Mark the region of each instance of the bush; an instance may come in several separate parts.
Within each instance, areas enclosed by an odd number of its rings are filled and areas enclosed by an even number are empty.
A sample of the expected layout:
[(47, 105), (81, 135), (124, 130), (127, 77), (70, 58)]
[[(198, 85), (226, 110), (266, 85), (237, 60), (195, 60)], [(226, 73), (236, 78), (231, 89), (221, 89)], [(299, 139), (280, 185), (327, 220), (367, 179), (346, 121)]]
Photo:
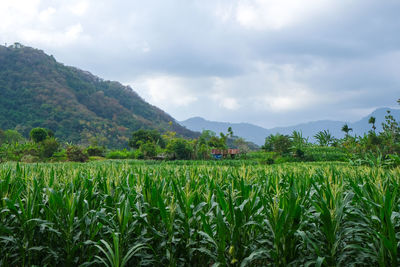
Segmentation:
[(145, 158), (152, 158), (156, 156), (157, 154), (157, 148), (155, 144), (155, 143), (148, 141), (145, 143), (141, 144), (140, 149), (140, 150)]
[(144, 159), (145, 157), (142, 151), (140, 150), (135, 150), (133, 154), (135, 159)]
[(88, 155), (79, 147), (75, 145), (71, 145), (67, 147), (66, 152), (67, 157), (68, 161), (81, 162), (86, 162), (88, 159)]
[(63, 150), (53, 153), (53, 156), (51, 157), (51, 161), (59, 162), (60, 161), (66, 161), (67, 159), (66, 151), (63, 148)]
[(109, 159), (134, 159), (136, 158), (135, 153), (135, 152), (139, 150), (133, 151), (129, 151), (125, 149), (123, 150), (117, 150), (111, 151), (106, 154), (106, 158)]
[(89, 156), (93, 156), (104, 157), (104, 155), (105, 149), (103, 147), (97, 146), (89, 146), (86, 151), (87, 151), (87, 152)]
[(59, 144), (55, 138), (50, 138), (43, 140), (40, 147), (41, 149), (41, 153), (42, 157), (47, 158), (49, 158), (53, 156), (53, 154), (59, 150)]
[(109, 159), (125, 159), (127, 158), (127, 154), (125, 152), (118, 150), (114, 150), (116, 151), (111, 151), (106, 154), (106, 158)]
[(19, 160), (22, 162), (28, 163), (32, 163), (39, 162), (40, 161), (39, 157), (31, 155), (25, 155)]

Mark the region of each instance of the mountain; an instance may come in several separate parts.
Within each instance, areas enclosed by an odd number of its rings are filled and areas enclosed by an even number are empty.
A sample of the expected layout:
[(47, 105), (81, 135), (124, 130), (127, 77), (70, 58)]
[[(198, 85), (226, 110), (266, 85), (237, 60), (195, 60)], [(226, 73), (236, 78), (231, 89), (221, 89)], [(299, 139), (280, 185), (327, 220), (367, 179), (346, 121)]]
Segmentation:
[[(195, 131), (210, 130), (217, 133), (221, 132), (226, 133), (229, 126), (231, 127), (235, 135), (242, 137), (249, 141), (253, 142), (258, 145), (263, 145), (266, 137), (269, 135), (278, 133), (290, 135), (294, 130), (301, 131), (304, 137), (309, 137), (309, 141), (314, 142), (315, 140), (313, 136), (319, 131), (324, 130), (329, 130), (333, 136), (340, 138), (344, 136), (344, 134), (341, 130), (342, 126), (347, 122), (340, 121), (324, 120), (305, 123), (287, 127), (277, 127), (268, 129), (255, 125), (247, 123), (235, 123), (223, 122), (209, 121), (199, 117), (193, 117), (179, 123), (191, 130)], [(376, 118), (376, 127), (378, 132), (382, 130), (381, 124), (385, 121), (386, 110), (390, 110), (396, 120), (400, 121), (400, 109), (380, 108), (358, 121), (352, 123), (348, 123), (349, 127), (353, 129), (352, 135), (362, 135), (372, 129), (368, 121), (372, 115)]]
[(94, 140), (111, 147), (122, 147), (126, 145), (132, 131), (142, 128), (147, 129), (172, 130), (185, 137), (194, 137), (199, 135), (181, 126), (170, 116), (158, 108), (147, 103), (131, 88), (114, 81), (106, 81), (87, 72), (74, 67), (66, 66), (56, 61), (53, 56), (46, 55), (43, 51), (18, 44), (10, 46), (0, 46), (0, 129), (16, 129), (27, 137), (32, 127), (44, 127), (54, 131), (56, 137), (62, 140), (77, 143), (87, 143)]

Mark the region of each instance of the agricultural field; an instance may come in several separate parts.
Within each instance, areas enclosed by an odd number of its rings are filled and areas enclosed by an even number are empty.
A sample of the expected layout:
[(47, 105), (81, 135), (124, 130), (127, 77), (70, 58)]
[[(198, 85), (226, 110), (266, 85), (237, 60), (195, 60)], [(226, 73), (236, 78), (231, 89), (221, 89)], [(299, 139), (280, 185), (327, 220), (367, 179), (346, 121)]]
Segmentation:
[(33, 164), (7, 163), (0, 164), (0, 266), (259, 266), (399, 266), (400, 216), (400, 168), (389, 169), (351, 166), (347, 163), (291, 163), (270, 165), (248, 164), (244, 161), (185, 161), (166, 162), (123, 160), (82, 163), (37, 163)]

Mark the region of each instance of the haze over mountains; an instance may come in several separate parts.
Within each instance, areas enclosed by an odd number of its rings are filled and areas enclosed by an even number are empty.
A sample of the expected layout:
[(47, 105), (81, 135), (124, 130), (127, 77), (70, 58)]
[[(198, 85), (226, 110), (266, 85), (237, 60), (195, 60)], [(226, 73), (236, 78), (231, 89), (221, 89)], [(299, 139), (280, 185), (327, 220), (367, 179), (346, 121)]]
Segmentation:
[(54, 131), (56, 137), (63, 141), (68, 141), (76, 143), (87, 143), (94, 139), (110, 147), (125, 147), (133, 131), (141, 128), (148, 129), (156, 129), (162, 132), (172, 130), (185, 137), (195, 137), (197, 134), (181, 126), (170, 116), (160, 109), (147, 103), (131, 88), (114, 81), (106, 81), (86, 71), (64, 65), (56, 61), (53, 56), (46, 55), (43, 51), (18, 44), (10, 46), (0, 46), (0, 129), (16, 129), (27, 137), (32, 127), (44, 127)]
[[(211, 130), (217, 133), (221, 132), (226, 133), (229, 126), (231, 127), (235, 135), (242, 137), (249, 141), (253, 142), (258, 145), (263, 145), (266, 137), (271, 134), (281, 133), (290, 135), (294, 130), (301, 131), (304, 137), (309, 137), (309, 142), (314, 142), (315, 140), (313, 136), (319, 131), (324, 130), (329, 130), (333, 136), (340, 138), (344, 136), (344, 134), (341, 130), (342, 126), (347, 122), (341, 121), (323, 120), (310, 122), (286, 127), (279, 127), (268, 129), (253, 124), (245, 123), (235, 123), (223, 122), (209, 121), (199, 117), (194, 117), (180, 122), (182, 125), (193, 131)], [(385, 119), (386, 111), (389, 110), (396, 120), (400, 120), (400, 109), (380, 108), (370, 114), (355, 122), (347, 124), (354, 130), (349, 134), (354, 135), (362, 135), (370, 130), (372, 125), (368, 123), (369, 118), (372, 116), (376, 118), (376, 131), (382, 131), (382, 123)]]

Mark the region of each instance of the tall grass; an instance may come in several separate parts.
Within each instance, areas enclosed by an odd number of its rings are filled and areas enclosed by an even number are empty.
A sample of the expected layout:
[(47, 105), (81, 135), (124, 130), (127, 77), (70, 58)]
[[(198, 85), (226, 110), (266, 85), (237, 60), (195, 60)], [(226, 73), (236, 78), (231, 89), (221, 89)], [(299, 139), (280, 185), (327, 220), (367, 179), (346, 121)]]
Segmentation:
[(22, 165), (11, 163), (0, 164), (0, 266), (133, 266), (137, 265), (148, 266), (329, 266), (395, 266), (399, 264), (398, 246), (400, 239), (400, 195), (398, 191), (400, 176), (400, 169), (386, 170), (374, 168), (321, 164), (293, 164), (270, 166), (248, 166), (200, 163), (188, 165), (180, 163), (157, 164), (153, 162), (149, 165), (132, 161), (114, 161), (83, 164), (71, 163)]

